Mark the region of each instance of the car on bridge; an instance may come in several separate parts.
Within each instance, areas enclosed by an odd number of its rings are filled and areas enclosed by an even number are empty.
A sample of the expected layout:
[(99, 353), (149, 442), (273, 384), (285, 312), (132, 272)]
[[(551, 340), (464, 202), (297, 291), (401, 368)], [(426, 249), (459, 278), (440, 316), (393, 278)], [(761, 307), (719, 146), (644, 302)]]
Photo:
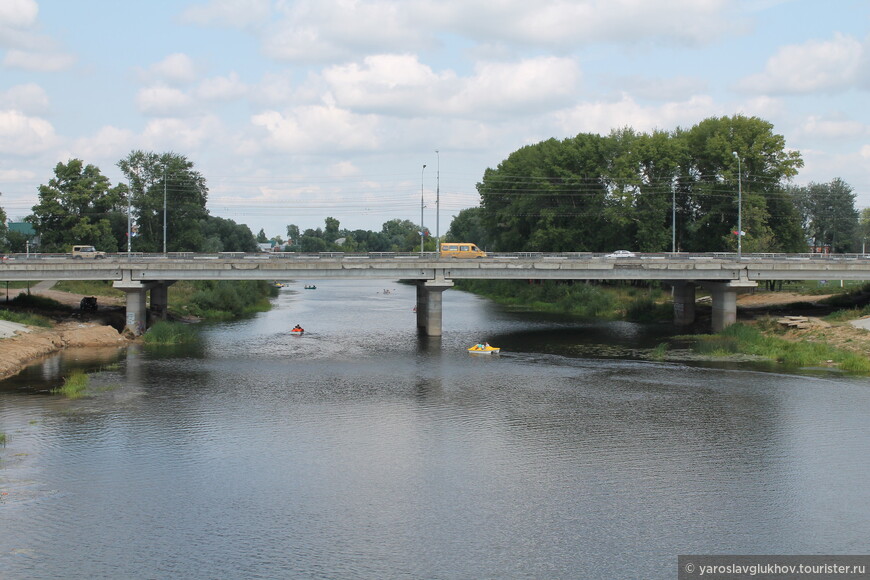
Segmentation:
[(626, 250), (617, 250), (609, 254), (605, 255), (605, 258), (632, 258), (636, 257), (636, 254), (630, 251)]
[(471, 243), (460, 242), (458, 243), (442, 243), (440, 247), (440, 257), (463, 258), (478, 258), (487, 256), (486, 252), (480, 249), (475, 244)]
[(71, 254), (74, 259), (102, 259), (106, 257), (106, 252), (98, 251), (91, 245), (74, 245)]

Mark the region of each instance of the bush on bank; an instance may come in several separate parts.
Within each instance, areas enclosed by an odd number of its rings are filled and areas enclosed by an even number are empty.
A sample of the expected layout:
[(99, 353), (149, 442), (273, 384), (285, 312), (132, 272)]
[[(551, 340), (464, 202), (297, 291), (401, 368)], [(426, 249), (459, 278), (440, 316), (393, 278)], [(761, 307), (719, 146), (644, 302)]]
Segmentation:
[(176, 322), (160, 321), (155, 324), (144, 334), (143, 338), (144, 344), (155, 345), (169, 345), (188, 344), (198, 342), (200, 337), (197, 330), (188, 324)]
[(542, 281), (533, 284), (523, 280), (460, 280), (455, 283), (458, 288), (486, 297), (500, 304), (513, 308), (542, 312), (564, 314), (580, 319), (626, 319), (642, 322), (649, 322), (672, 319), (672, 309), (669, 299), (661, 303), (662, 290), (655, 286), (634, 286), (623, 283), (604, 285), (589, 283), (566, 283), (558, 281)]
[(866, 374), (870, 372), (870, 360), (856, 353), (836, 348), (822, 342), (800, 341), (791, 341), (764, 333), (756, 327), (737, 322), (715, 335), (702, 335), (691, 337), (695, 342), (694, 348), (697, 352), (714, 356), (742, 353), (764, 357), (792, 367), (804, 367), (824, 365), (831, 361), (844, 371)]
[(210, 320), (229, 320), (270, 309), (269, 299), (277, 295), (278, 289), (265, 281), (194, 281), (192, 282), (180, 282), (172, 286), (169, 294), (171, 310), (181, 311), (186, 314)]

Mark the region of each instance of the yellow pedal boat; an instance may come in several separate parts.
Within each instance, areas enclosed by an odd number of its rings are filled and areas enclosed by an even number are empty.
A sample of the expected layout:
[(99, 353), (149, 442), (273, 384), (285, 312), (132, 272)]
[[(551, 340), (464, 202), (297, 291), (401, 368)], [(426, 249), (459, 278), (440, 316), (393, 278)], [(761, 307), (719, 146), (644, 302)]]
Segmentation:
[(491, 346), (487, 344), (477, 344), (467, 349), (469, 353), (474, 354), (497, 354), (500, 352), (500, 348)]

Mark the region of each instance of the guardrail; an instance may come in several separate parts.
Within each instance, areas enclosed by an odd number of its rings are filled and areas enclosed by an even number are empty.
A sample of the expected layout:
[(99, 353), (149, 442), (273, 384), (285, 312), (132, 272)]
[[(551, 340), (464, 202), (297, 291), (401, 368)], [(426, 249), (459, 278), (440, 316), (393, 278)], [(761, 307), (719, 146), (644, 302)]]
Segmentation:
[[(177, 260), (225, 259), (230, 260), (295, 260), (396, 259), (409, 260), (413, 259), (430, 260), (441, 258), (438, 252), (379, 252), (357, 253), (331, 252), (306, 253), (286, 252), (260, 252), (256, 253), (236, 252), (203, 253), (185, 252), (155, 253), (124, 252), (107, 255), (103, 258), (83, 261), (138, 262), (172, 259)], [(679, 252), (637, 253), (631, 257), (608, 257), (609, 253), (579, 252), (490, 252), (484, 259), (551, 259), (578, 260), (599, 259), (623, 262), (634, 260), (667, 259), (678, 259), (692, 260), (702, 259), (735, 261), (738, 254), (726, 252), (688, 253)], [(870, 260), (870, 254), (768, 253), (745, 254), (739, 260), (744, 261), (779, 260), (818, 261)], [(3, 262), (30, 261), (82, 261), (64, 253), (31, 253), (7, 254), (1, 257)]]

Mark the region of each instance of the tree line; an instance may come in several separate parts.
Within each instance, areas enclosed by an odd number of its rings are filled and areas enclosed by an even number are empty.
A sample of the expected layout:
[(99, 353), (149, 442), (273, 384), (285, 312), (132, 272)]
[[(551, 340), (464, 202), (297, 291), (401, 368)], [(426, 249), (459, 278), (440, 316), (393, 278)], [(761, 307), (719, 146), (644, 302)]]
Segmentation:
[(857, 251), (870, 231), (870, 213), (859, 219), (853, 189), (840, 179), (802, 187), (790, 184), (804, 163), (799, 152), (788, 149), (782, 136), (774, 133), (772, 125), (760, 118), (737, 116), (707, 119), (688, 129), (640, 133), (626, 127), (606, 135), (582, 134), (560, 141), (553, 139), (518, 149), (494, 169), (487, 169), (477, 186), (481, 199), (480, 207), (462, 211), (453, 221), (449, 234), (498, 251), (611, 251), (618, 248), (647, 252), (682, 251), (692, 252), (735, 251), (738, 244), (738, 223), (742, 231), (741, 249), (746, 252)]
[[(462, 210), (452, 221), (444, 240), (473, 242), (492, 251), (609, 251), (620, 248), (646, 252), (684, 251), (688, 252), (735, 251), (739, 224), (742, 231), (741, 244), (744, 252), (860, 251), (870, 231), (870, 209), (857, 213), (853, 188), (840, 179), (798, 187), (791, 182), (804, 163), (799, 152), (787, 148), (783, 136), (774, 133), (772, 124), (756, 117), (736, 116), (707, 119), (688, 129), (642, 133), (626, 127), (603, 135), (583, 133), (564, 140), (551, 139), (514, 151), (494, 169), (488, 168), (477, 186), (481, 206)], [(117, 163), (127, 181), (113, 186), (98, 168), (76, 158), (57, 165), (49, 182), (39, 187), (39, 201), (27, 218), (41, 239), (40, 252), (67, 252), (72, 244), (92, 244), (105, 251), (159, 252), (166, 251), (257, 251), (257, 243), (273, 242), (277, 249), (288, 251), (400, 252), (419, 250), (421, 239), (427, 252), (437, 248), (429, 232), (410, 220), (395, 219), (385, 222), (380, 231), (341, 229), (339, 219), (326, 217), (324, 227), (303, 230), (293, 223), (287, 226), (287, 241), (277, 236), (269, 241), (262, 228), (256, 238), (247, 225), (209, 215), (207, 180), (185, 156), (170, 152), (160, 154), (136, 150)], [(0, 207), (0, 251), (24, 251), (24, 238), (5, 229), (5, 215)]]

